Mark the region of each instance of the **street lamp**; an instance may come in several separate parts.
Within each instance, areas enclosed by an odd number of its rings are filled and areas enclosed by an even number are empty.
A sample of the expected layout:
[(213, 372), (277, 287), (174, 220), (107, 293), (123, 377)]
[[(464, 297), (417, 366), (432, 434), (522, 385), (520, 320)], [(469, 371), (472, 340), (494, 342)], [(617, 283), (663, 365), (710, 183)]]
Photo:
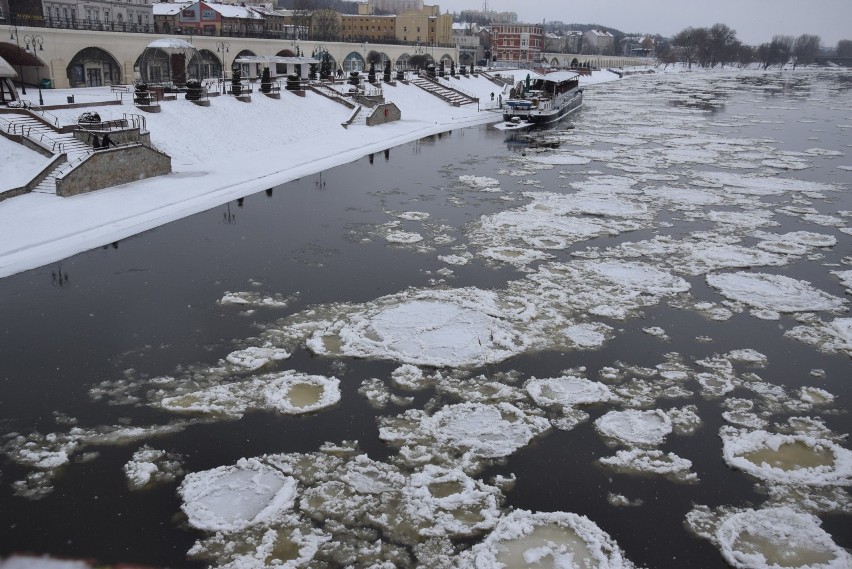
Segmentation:
[[(35, 47), (38, 47), (38, 51), (43, 51), (43, 37), (39, 35), (25, 35), (25, 50), (29, 55), (30, 51), (30, 46), (32, 43), (33, 52), (37, 51)], [(39, 105), (42, 106), (44, 105), (42, 94), (40, 76), (40, 69), (41, 65), (36, 66), (39, 97)]]
[(26, 95), (26, 91), (23, 72), (22, 65), (21, 52), (19, 42), (18, 30), (16, 25), (9, 26), (10, 35), (10, 39), (15, 39), (16, 44), (18, 52), (21, 89), (22, 94)]
[(222, 94), (225, 95), (226, 94), (225, 77), (226, 56), (223, 54), (228, 53), (230, 44), (225, 41), (217, 41), (216, 44), (217, 49), (217, 53), (222, 52)]

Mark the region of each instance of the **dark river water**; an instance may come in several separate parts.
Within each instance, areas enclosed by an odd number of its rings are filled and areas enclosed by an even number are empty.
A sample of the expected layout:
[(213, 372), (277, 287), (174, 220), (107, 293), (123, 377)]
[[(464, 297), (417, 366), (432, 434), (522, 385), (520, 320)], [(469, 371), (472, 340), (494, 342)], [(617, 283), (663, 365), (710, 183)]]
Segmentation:
[[(461, 288), (501, 289), (527, 274), (516, 266), (487, 261), (467, 241), (467, 228), (483, 217), (527, 203), (526, 191), (574, 192), (570, 184), (609, 175), (635, 180), (639, 189), (649, 184), (697, 187), (695, 171), (737, 172), (833, 185), (835, 192), (762, 195), (745, 205), (718, 204), (704, 210), (772, 211), (778, 225), (760, 228), (768, 232), (811, 231), (836, 238), (836, 244), (761, 271), (803, 280), (834, 297), (850, 299), (845, 287), (831, 272), (852, 269), (849, 228), (852, 208), (852, 167), (852, 80), (847, 73), (737, 73), (632, 78), (587, 89), (585, 107), (554, 130), (514, 138), (488, 126), (453, 131), (405, 145), (262, 192), (57, 263), (0, 280), (0, 448), (9, 451), (0, 456), (0, 556), (21, 552), (173, 567), (202, 567), (204, 562), (187, 558), (187, 550), (204, 534), (187, 526), (177, 489), (180, 479), (143, 490), (129, 490), (122, 467), (144, 443), (179, 455), (185, 472), (203, 471), (268, 453), (310, 453), (328, 441), (355, 440), (372, 460), (388, 461), (398, 450), (379, 439), (377, 417), (402, 412), (397, 406), (376, 410), (357, 389), (366, 378), (389, 378), (398, 361), (316, 356), (303, 347), (277, 368), (340, 378), (341, 401), (334, 407), (300, 417), (253, 410), (238, 420), (193, 422), (174, 433), (116, 444), (88, 446), (55, 471), (43, 495), (27, 495), (18, 484), (35, 470), (13, 459), (15, 438), (116, 425), (167, 425), (179, 418), (161, 409), (90, 394), (101, 382), (140, 381), (212, 366), (280, 318), (329, 303), (363, 303), (408, 289)], [(716, 546), (690, 532), (683, 521), (695, 505), (756, 508), (768, 499), (757, 480), (725, 464), (718, 432), (725, 425), (723, 397), (704, 397), (694, 382), (686, 384), (692, 394), (673, 401), (659, 396), (655, 408), (694, 405), (702, 425), (690, 436), (669, 436), (660, 449), (691, 460), (700, 482), (686, 485), (655, 474), (628, 474), (605, 469), (596, 460), (615, 453), (595, 430), (594, 421), (618, 405), (586, 407), (590, 418), (570, 430), (553, 429), (476, 475), (483, 480), (514, 475), (517, 482), (505, 492), (505, 508), (585, 514), (612, 537), (634, 564), (649, 567), (727, 567)], [(836, 435), (849, 435), (850, 358), (842, 352), (827, 353), (783, 334), (802, 322), (793, 313), (767, 320), (738, 309), (727, 320), (715, 320), (679, 304), (659, 301), (621, 319), (599, 318), (614, 330), (597, 349), (547, 350), (524, 353), (470, 372), (519, 379), (550, 377), (581, 368), (594, 380), (604, 368), (626, 365), (653, 369), (674, 352), (700, 372), (699, 359), (747, 347), (767, 356), (767, 365), (754, 371), (764, 380), (793, 392), (808, 384), (836, 396), (830, 407), (810, 412), (780, 409), (769, 417), (766, 430), (792, 416), (817, 416)], [(720, 232), (711, 218), (660, 206), (649, 225), (547, 251), (555, 261), (568, 262), (584, 251), (667, 235), (677, 240), (697, 231)], [(852, 547), (848, 506), (816, 512), (838, 546)], [(258, 307), (251, 311), (217, 302), (230, 290), (288, 298), (286, 307)], [(549, 155), (558, 138), (561, 152), (590, 157), (592, 162), (523, 171), (527, 157)], [(701, 274), (682, 275), (694, 301), (724, 302)], [(722, 139), (753, 139), (763, 157), (720, 151)], [(451, 396), (427, 390), (414, 394), (413, 409), (454, 403)], [(458, 184), (463, 175), (496, 178), (502, 192), (484, 192)], [(405, 246), (385, 240), (389, 222), (397, 229), (422, 234), (423, 242)], [(640, 173), (635, 158), (665, 148), (680, 152)], [(473, 253), (466, 264), (449, 266), (439, 258), (461, 251)], [(612, 492), (642, 503), (622, 508), (607, 500)], [(749, 227), (732, 232), (748, 248), (756, 242)], [(816, 221), (794, 207), (842, 220), (832, 225)], [(395, 218), (394, 212), (428, 212), (426, 221)], [(779, 168), (766, 161), (781, 160), (807, 164), (802, 168)], [(824, 320), (849, 316), (848, 306), (836, 313), (816, 312)], [(664, 328), (667, 340), (642, 331), (650, 327)], [(689, 131), (714, 140), (685, 140)], [(462, 550), (481, 538), (456, 541)], [(750, 394), (738, 389), (732, 396), (748, 399)]]

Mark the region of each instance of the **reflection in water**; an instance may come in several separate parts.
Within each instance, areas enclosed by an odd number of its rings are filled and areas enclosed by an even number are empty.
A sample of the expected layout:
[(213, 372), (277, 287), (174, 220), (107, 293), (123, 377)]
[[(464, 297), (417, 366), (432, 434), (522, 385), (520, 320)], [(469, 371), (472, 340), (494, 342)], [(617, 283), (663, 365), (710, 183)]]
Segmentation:
[(69, 277), (68, 273), (64, 271), (61, 266), (56, 270), (51, 272), (52, 282), (52, 286), (57, 287), (64, 287), (69, 285)]
[(230, 207), (230, 202), (226, 206), (226, 210), (223, 214), (223, 222), (227, 224), (236, 224), (236, 215), (231, 212)]

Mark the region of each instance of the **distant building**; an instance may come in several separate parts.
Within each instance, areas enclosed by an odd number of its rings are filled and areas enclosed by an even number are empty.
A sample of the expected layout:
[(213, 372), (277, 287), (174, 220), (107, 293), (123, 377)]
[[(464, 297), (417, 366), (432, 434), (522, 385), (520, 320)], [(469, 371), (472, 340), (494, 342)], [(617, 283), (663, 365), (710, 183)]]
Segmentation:
[(399, 14), (407, 12), (422, 12), (424, 8), (424, 0), (370, 0), (364, 4), (359, 4), (359, 15), (361, 12), (361, 6), (365, 6), (369, 10), (366, 14)]
[(628, 36), (621, 39), (619, 52), (623, 55), (628, 56), (650, 56), (654, 54), (655, 48), (655, 42), (652, 36)]
[(577, 54), (582, 53), (584, 34), (580, 31), (569, 31), (565, 33), (565, 53), (570, 53)]
[(42, 4), (45, 25), (49, 27), (75, 27), (79, 29), (84, 29), (141, 32), (153, 32), (154, 21), (152, 0), (141, 0), (137, 3), (130, 0), (88, 0), (82, 4), (77, 0), (44, 0)]
[(485, 47), (482, 41), (480, 28), (477, 24), (463, 23), (454, 23), (452, 30), (452, 42), (459, 50), (459, 63), (465, 65), (474, 65), (479, 61), (485, 58)]
[(584, 33), (583, 53), (591, 54), (614, 55), (614, 47), (615, 38), (610, 32), (594, 29)]
[(460, 12), (460, 18), (464, 21), (472, 21), (494, 23), (518, 23), (518, 18), (517, 13), (513, 12), (502, 12), (475, 10), (465, 10)]
[(491, 46), (492, 54), (498, 63), (513, 65), (528, 66), (539, 59), (544, 47), (543, 27), (539, 24), (493, 24), (492, 29), (492, 39)]

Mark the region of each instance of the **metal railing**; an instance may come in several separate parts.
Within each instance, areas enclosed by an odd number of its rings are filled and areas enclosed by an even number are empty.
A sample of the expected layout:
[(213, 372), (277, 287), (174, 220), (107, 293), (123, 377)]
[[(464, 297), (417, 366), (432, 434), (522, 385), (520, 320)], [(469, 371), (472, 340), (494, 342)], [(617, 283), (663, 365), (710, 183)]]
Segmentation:
[(139, 129), (140, 134), (147, 131), (146, 119), (147, 118), (143, 115), (132, 113), (123, 113), (123, 119), (128, 125), (132, 125), (133, 128)]

